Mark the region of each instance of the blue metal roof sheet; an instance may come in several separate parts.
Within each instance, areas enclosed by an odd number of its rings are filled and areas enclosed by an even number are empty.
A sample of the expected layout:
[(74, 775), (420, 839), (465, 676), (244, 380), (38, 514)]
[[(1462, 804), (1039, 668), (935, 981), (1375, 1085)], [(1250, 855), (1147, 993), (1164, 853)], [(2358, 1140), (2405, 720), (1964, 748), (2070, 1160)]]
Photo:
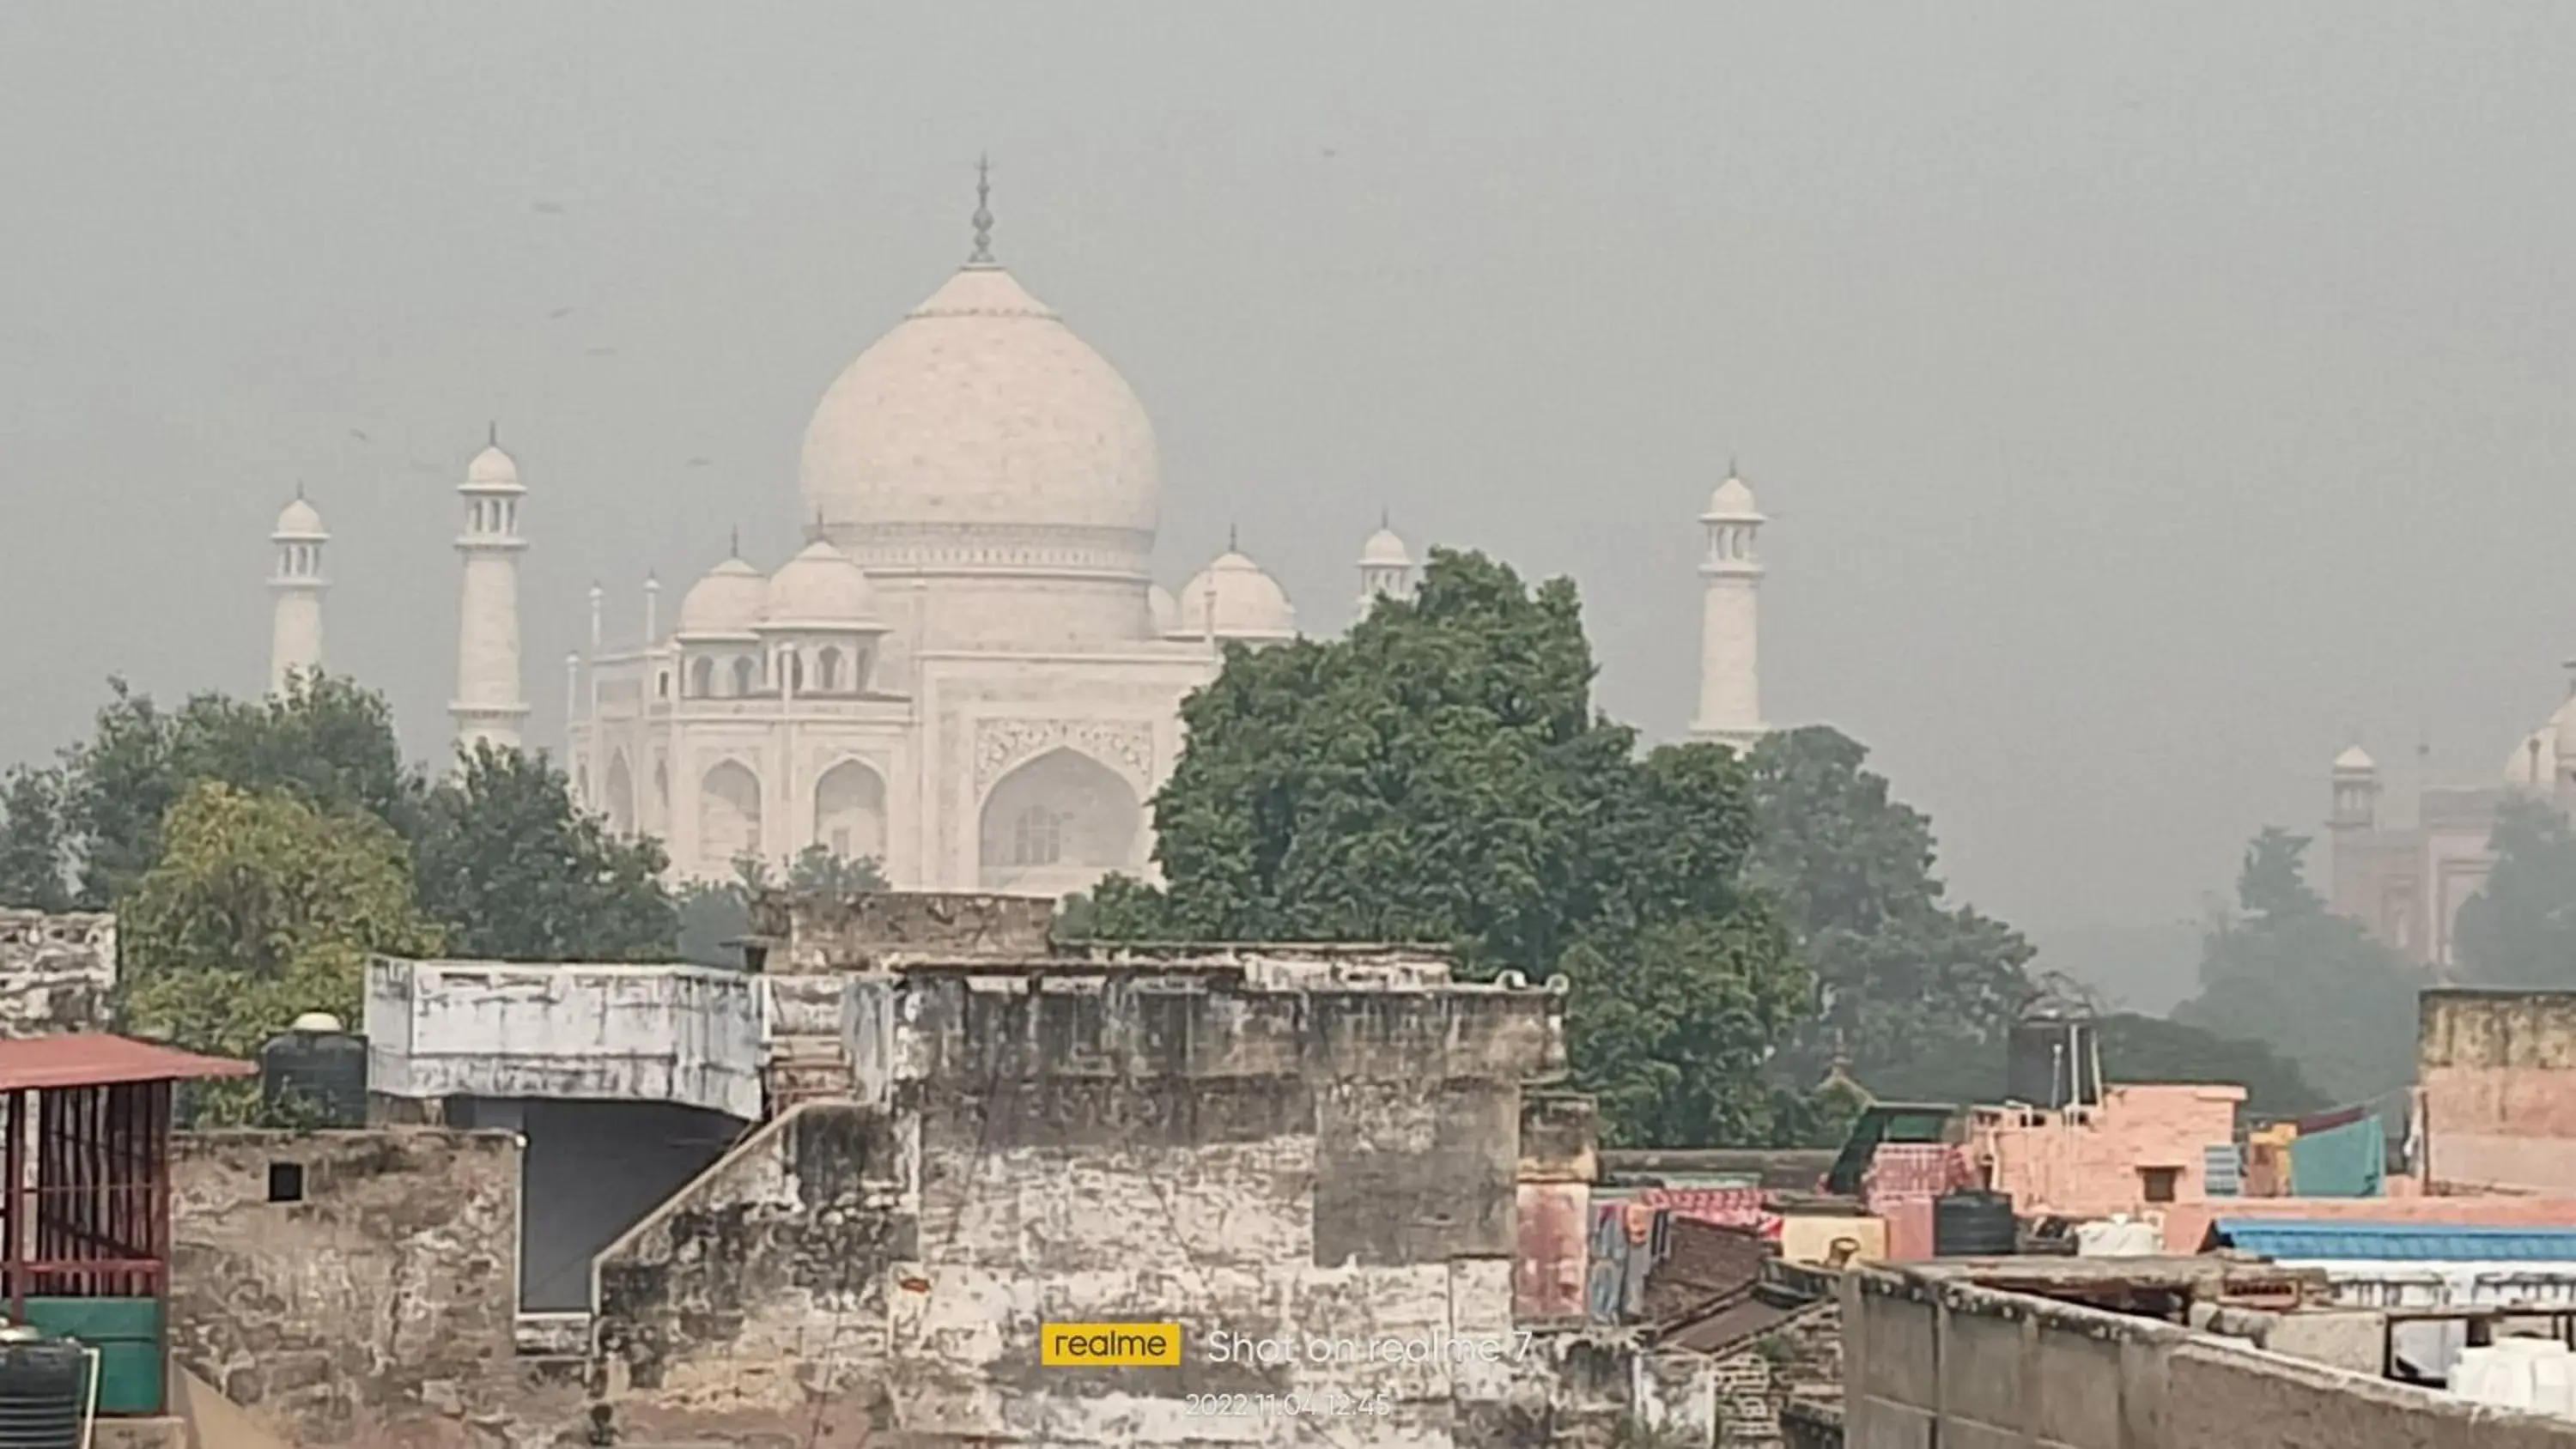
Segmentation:
[(2217, 1220), (2212, 1229), (2223, 1244), (2271, 1258), (2283, 1260), (2438, 1261), (2459, 1262), (2520, 1261), (2576, 1262), (2576, 1229), (2475, 1226), (2428, 1223), (2239, 1218)]

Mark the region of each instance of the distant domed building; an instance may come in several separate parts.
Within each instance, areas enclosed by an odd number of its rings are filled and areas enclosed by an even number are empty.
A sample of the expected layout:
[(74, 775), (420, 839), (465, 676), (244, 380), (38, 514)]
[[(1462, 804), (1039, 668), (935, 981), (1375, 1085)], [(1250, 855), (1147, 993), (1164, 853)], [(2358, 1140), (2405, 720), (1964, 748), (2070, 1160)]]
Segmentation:
[(2490, 838), (2500, 808), (2515, 798), (2551, 799), (2563, 809), (2576, 808), (2576, 687), (2540, 727), (2520, 740), (2505, 761), (2497, 784), (2462, 788), (2436, 787), (2418, 775), (2409, 814), (2402, 795), (2392, 811), (2380, 764), (2358, 744), (2347, 748), (2331, 763), (2329, 901), (2335, 910), (2360, 922), (2386, 945), (2447, 978), (2457, 963), (2456, 921), (2462, 907), (2483, 890), (2495, 862)]
[[(587, 649), (567, 660), (567, 769), (581, 798), (619, 830), (661, 838), (677, 878), (722, 878), (746, 855), (775, 864), (815, 845), (846, 858), (874, 857), (897, 887), (1059, 894), (1088, 887), (1109, 871), (1151, 874), (1150, 800), (1182, 748), (1181, 700), (1217, 675), (1227, 640), (1262, 646), (1297, 638), (1299, 617), (1283, 587), (1235, 543), (1173, 592), (1155, 581), (1161, 482), (1154, 427), (1125, 378), (991, 257), (988, 214), (979, 203), (970, 260), (830, 382), (805, 431), (799, 481), (807, 542), (772, 572), (731, 552), (685, 590), (667, 632), (658, 617), (659, 585), (647, 580), (641, 642), (608, 648), (594, 588)], [(521, 474), (495, 438), (467, 469), (456, 730), (459, 743), (515, 744), (522, 716), (517, 608)], [(1708, 629), (1702, 665), (1730, 675), (1703, 693), (1695, 734), (1741, 746), (1760, 733), (1753, 686), (1751, 494), (1733, 480), (1707, 519)], [(279, 674), (319, 656), (319, 517), (300, 503), (279, 521)], [(1401, 539), (1383, 525), (1359, 551), (1360, 610), (1413, 592), (1417, 564)]]

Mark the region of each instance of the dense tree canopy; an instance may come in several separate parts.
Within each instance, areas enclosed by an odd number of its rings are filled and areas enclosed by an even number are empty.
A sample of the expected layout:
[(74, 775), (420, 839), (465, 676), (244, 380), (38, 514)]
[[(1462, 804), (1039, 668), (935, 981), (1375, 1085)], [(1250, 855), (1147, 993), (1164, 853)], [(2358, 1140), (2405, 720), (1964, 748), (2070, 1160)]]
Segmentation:
[(2549, 802), (2537, 798), (2512, 800), (2500, 811), (2490, 839), (2495, 861), (2483, 889), (2460, 909), (2456, 925), (2457, 956), (2466, 979), (2484, 985), (2558, 989), (2576, 988), (2576, 834), (2565, 813)]
[(340, 678), (299, 675), (288, 694), (250, 702), (215, 694), (196, 695), (175, 711), (164, 710), (120, 680), (110, 680), (111, 700), (97, 715), (93, 737), (66, 750), (61, 769), (64, 837), (82, 904), (99, 909), (117, 900), (159, 859), (162, 822), (172, 805), (195, 781), (218, 781), (245, 790), (282, 790), (326, 811), (354, 810), (373, 815), (409, 836), (418, 779), (403, 763), (383, 698)]
[(2135, 1013), (2115, 1013), (2097, 1019), (2103, 1073), (2114, 1082), (2237, 1084), (2247, 1088), (2246, 1112), (2257, 1117), (2292, 1116), (2321, 1110), (2335, 1104), (2307, 1080), (2296, 1063), (2262, 1042), (2242, 1039), (2173, 1020)]
[(63, 777), (59, 770), (20, 766), (0, 779), (0, 903), (49, 911), (63, 911), (73, 903), (67, 875), (70, 853), (63, 818)]
[(462, 760), (460, 773), (427, 789), (418, 815), (415, 870), (422, 909), (447, 927), (451, 952), (472, 958), (523, 961), (655, 961), (672, 957), (679, 928), (674, 903), (658, 882), (667, 860), (657, 841), (617, 839), (601, 818), (577, 808), (565, 777), (544, 759), (484, 744)]
[[(186, 1048), (245, 1059), (300, 1013), (325, 1010), (353, 1023), (360, 1019), (365, 965), (371, 952), (426, 957), (442, 950), (441, 933), (415, 906), (409, 859), (401, 839), (379, 819), (357, 811), (319, 809), (286, 790), (243, 791), (214, 780), (189, 785), (156, 831), (163, 844), (158, 857), (120, 900), (120, 1008), (129, 1027), (167, 1037)], [(245, 1101), (218, 1093), (216, 1115), (239, 1117)]]
[(1470, 970), (1517, 968), (1536, 979), (1562, 970), (1574, 983), (1568, 1026), (1578, 1084), (1603, 1099), (1612, 1138), (1681, 1144), (1760, 1140), (1783, 1132), (1791, 1108), (1765, 1070), (1774, 1044), (1808, 1013), (1809, 979), (1766, 899), (1742, 882), (1755, 824), (1742, 763), (1715, 745), (1666, 746), (1640, 756), (1633, 732), (1596, 715), (1589, 699), (1594, 666), (1573, 587), (1560, 579), (1531, 590), (1508, 568), (1477, 555), (1437, 551), (1413, 600), (1385, 600), (1344, 639), (1230, 650), (1222, 676), (1183, 706), (1190, 744), (1154, 806), (1165, 889), (1108, 880), (1078, 918), (1088, 932), (1127, 939), (1374, 940), (1453, 944)]
[(2205, 933), (2199, 996), (2175, 1009), (2174, 1020), (2229, 1038), (2263, 1042), (2293, 1063), (2314, 1089), (2337, 1102), (2359, 1103), (2405, 1085), (2413, 1077), (2418, 992), (2424, 976), (2348, 918), (2333, 914), (2306, 881), (2303, 862), (2308, 839), (2268, 827), (2250, 844), (2239, 876), (2237, 909), (2213, 921)]
[(1887, 780), (1865, 768), (1866, 749), (1830, 728), (1814, 727), (1773, 734), (1754, 746), (1749, 761), (1757, 816), (1749, 879), (1779, 901), (1818, 978), (1820, 1009), (1784, 1055), (1797, 1071), (1812, 1075), (1838, 1053), (1847, 1056), (1853, 1075), (1882, 1096), (1949, 1101), (1962, 1095), (1961, 1069), (2001, 1074), (2006, 1030), (2034, 989), (2026, 970), (2033, 948), (2011, 927), (1949, 900), (1935, 872), (1935, 840), (1927, 817), (1892, 798)]
[(742, 964), (741, 950), (731, 944), (748, 933), (750, 900), (756, 893), (780, 885), (794, 893), (839, 898), (885, 890), (889, 887), (875, 859), (836, 857), (827, 845), (815, 844), (791, 858), (783, 878), (764, 861), (748, 855), (733, 861), (734, 878), (722, 882), (691, 881), (677, 891), (680, 959), (698, 965), (736, 967)]

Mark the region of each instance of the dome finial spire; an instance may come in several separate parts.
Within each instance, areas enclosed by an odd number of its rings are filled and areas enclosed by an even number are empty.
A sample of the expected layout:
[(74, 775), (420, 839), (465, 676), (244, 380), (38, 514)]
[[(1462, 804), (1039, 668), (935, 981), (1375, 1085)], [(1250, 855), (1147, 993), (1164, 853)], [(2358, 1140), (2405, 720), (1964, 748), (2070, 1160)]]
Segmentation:
[(974, 246), (968, 265), (995, 265), (995, 260), (991, 251), (991, 232), (993, 217), (989, 210), (989, 157), (978, 154), (977, 207), (971, 219), (974, 226)]
[(1230, 522), (1228, 548), (1228, 552), (1239, 552), (1239, 526)]
[(806, 536), (808, 544), (826, 541), (828, 535), (826, 526), (824, 509), (819, 505), (814, 510), (813, 519), (807, 530)]
[(487, 421), (487, 446), (497, 447), (497, 419)]
[(731, 528), (729, 535), (729, 557), (738, 559), (741, 555), (739, 540), (739, 530), (738, 525)]

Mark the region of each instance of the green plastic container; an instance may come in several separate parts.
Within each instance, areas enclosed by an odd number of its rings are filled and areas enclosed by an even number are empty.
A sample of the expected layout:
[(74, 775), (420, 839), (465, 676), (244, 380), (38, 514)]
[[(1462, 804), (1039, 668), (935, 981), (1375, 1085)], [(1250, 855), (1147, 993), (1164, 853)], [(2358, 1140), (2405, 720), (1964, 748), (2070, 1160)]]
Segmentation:
[(99, 1353), (98, 1412), (103, 1415), (155, 1415), (164, 1412), (166, 1356), (161, 1303), (152, 1298), (30, 1298), (24, 1301), (27, 1326), (73, 1339)]

